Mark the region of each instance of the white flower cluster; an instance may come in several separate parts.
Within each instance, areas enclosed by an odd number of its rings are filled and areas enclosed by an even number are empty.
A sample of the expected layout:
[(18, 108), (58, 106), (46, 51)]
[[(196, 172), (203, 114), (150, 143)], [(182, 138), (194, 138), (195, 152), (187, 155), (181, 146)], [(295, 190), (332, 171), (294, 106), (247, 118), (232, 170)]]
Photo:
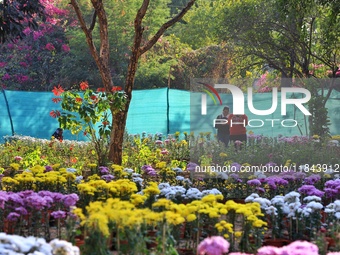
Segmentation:
[(335, 218), (339, 220), (340, 218), (340, 200), (335, 200), (334, 202), (327, 205), (325, 209), (325, 212), (328, 214), (333, 214)]
[(180, 199), (189, 200), (199, 200), (203, 197), (210, 194), (218, 195), (222, 194), (218, 189), (214, 188), (210, 190), (205, 190), (201, 192), (200, 190), (196, 188), (192, 188), (186, 189), (182, 186), (172, 186), (168, 183), (160, 183), (158, 186), (159, 190), (160, 188), (160, 192), (159, 197), (164, 197), (170, 200), (176, 200)]
[(66, 241), (56, 239), (51, 241), (50, 243), (47, 243), (45, 239), (41, 238), (32, 237), (24, 237), (16, 235), (9, 235), (5, 233), (0, 233), (0, 254), (3, 255), (79, 255), (80, 253), (79, 248)]
[[(318, 212), (323, 209), (323, 205), (320, 203), (322, 198), (315, 196), (308, 196), (303, 199), (304, 203), (303, 205), (300, 201), (300, 195), (298, 192), (292, 191), (283, 196), (278, 195), (270, 200), (260, 197), (258, 194), (254, 193), (249, 196), (245, 199), (245, 202), (258, 202), (263, 210), (269, 215), (277, 216), (279, 210), (285, 215), (289, 218), (304, 217), (309, 217), (314, 212)], [(339, 202), (339, 218), (340, 216), (340, 200)]]

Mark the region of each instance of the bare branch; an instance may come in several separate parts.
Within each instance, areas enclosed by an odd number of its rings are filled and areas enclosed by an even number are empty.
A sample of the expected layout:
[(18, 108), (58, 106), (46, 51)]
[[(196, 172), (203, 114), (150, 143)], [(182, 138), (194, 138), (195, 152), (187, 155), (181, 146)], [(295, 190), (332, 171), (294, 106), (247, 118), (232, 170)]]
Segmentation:
[(82, 15), (82, 13), (78, 4), (77, 0), (71, 0), (71, 5), (72, 5), (74, 9), (78, 19), (80, 23), (80, 25), (86, 36), (92, 38), (92, 36), (91, 31), (89, 31), (86, 25), (86, 23)]
[(90, 27), (89, 26), (89, 30), (92, 34), (92, 32), (95, 26), (97, 15), (97, 14), (96, 10), (95, 10), (92, 17), (92, 21)]
[(180, 13), (179, 13), (174, 17), (167, 22), (163, 24), (153, 37), (140, 49), (140, 54), (142, 54), (149, 50), (157, 41), (164, 33), (166, 30), (180, 20), (189, 10), (195, 2), (197, 0), (190, 0)]

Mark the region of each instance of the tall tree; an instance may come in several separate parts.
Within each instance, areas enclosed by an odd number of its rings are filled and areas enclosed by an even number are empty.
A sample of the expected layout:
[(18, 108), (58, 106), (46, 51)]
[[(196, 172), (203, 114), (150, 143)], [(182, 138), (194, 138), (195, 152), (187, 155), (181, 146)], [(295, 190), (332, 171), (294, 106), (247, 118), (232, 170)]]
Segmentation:
[(225, 35), (225, 40), (235, 43), (241, 50), (241, 55), (246, 56), (254, 56), (258, 59), (260, 64), (267, 65), (272, 68), (279, 71), (284, 81), (288, 81), (288, 83), (283, 83), (282, 86), (290, 86), (293, 77), (308, 77), (311, 62), (312, 46), (315, 50), (316, 32), (317, 34), (316, 24), (325, 18), (325, 14), (322, 10), (323, 6), (315, 2), (311, 2), (307, 0), (272, 0), (268, 1), (260, 0), (248, 0), (234, 2), (228, 6), (225, 10), (223, 27), (221, 27), (221, 34)]
[[(123, 110), (118, 111), (112, 105), (110, 109), (112, 114), (112, 128), (110, 140), (109, 160), (117, 164), (121, 164), (122, 160), (123, 140), (126, 124), (127, 115), (132, 97), (132, 92), (134, 85), (135, 77), (138, 65), (138, 61), (142, 55), (148, 51), (155, 44), (168, 28), (172, 26), (182, 18), (189, 10), (195, 2), (195, 0), (190, 0), (182, 10), (176, 15), (160, 26), (160, 28), (152, 35), (145, 38), (146, 31), (143, 21), (147, 12), (151, 12), (149, 0), (143, 0), (141, 5), (136, 14), (134, 21), (134, 34), (126, 77), (124, 90), (127, 96), (127, 101)], [(113, 84), (112, 75), (110, 71), (109, 60), (110, 55), (108, 19), (106, 13), (106, 9), (103, 0), (90, 0), (94, 11), (91, 23), (88, 25), (85, 20), (79, 4), (77, 0), (71, 0), (71, 4), (75, 11), (81, 27), (85, 35), (91, 53), (98, 67), (106, 93), (112, 93)], [(97, 48), (93, 37), (93, 33), (96, 23), (98, 23), (99, 29), (99, 44)]]

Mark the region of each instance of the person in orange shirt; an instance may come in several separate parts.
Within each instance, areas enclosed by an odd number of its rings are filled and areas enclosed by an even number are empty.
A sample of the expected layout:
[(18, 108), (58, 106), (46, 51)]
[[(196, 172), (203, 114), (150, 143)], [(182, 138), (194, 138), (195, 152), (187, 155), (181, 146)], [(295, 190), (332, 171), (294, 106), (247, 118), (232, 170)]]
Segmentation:
[[(247, 133), (246, 127), (248, 124), (248, 118), (245, 114), (241, 115), (237, 115), (231, 114), (228, 117), (228, 123), (230, 127), (230, 142), (234, 142), (236, 149), (238, 145), (246, 144), (247, 140), (247, 136), (246, 131)], [(239, 147), (242, 148), (242, 146)]]

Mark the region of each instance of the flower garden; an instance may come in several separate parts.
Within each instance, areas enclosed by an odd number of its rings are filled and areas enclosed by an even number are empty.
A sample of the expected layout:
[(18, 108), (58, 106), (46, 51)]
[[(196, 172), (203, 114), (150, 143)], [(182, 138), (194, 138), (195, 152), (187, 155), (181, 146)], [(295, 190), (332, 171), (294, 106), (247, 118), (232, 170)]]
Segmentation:
[(91, 142), (44, 140), (18, 136), (5, 137), (5, 143), (0, 145), (0, 194), (0, 254), (96, 254), (235, 254), (339, 254), (340, 250), (340, 136), (334, 136), (328, 141), (299, 136), (272, 138), (249, 133), (247, 146), (240, 151), (231, 146), (224, 148), (210, 133), (200, 134), (177, 133), (165, 137), (143, 133), (139, 135), (126, 135), (124, 140), (123, 163), (119, 165), (108, 163), (99, 166), (96, 150)]

